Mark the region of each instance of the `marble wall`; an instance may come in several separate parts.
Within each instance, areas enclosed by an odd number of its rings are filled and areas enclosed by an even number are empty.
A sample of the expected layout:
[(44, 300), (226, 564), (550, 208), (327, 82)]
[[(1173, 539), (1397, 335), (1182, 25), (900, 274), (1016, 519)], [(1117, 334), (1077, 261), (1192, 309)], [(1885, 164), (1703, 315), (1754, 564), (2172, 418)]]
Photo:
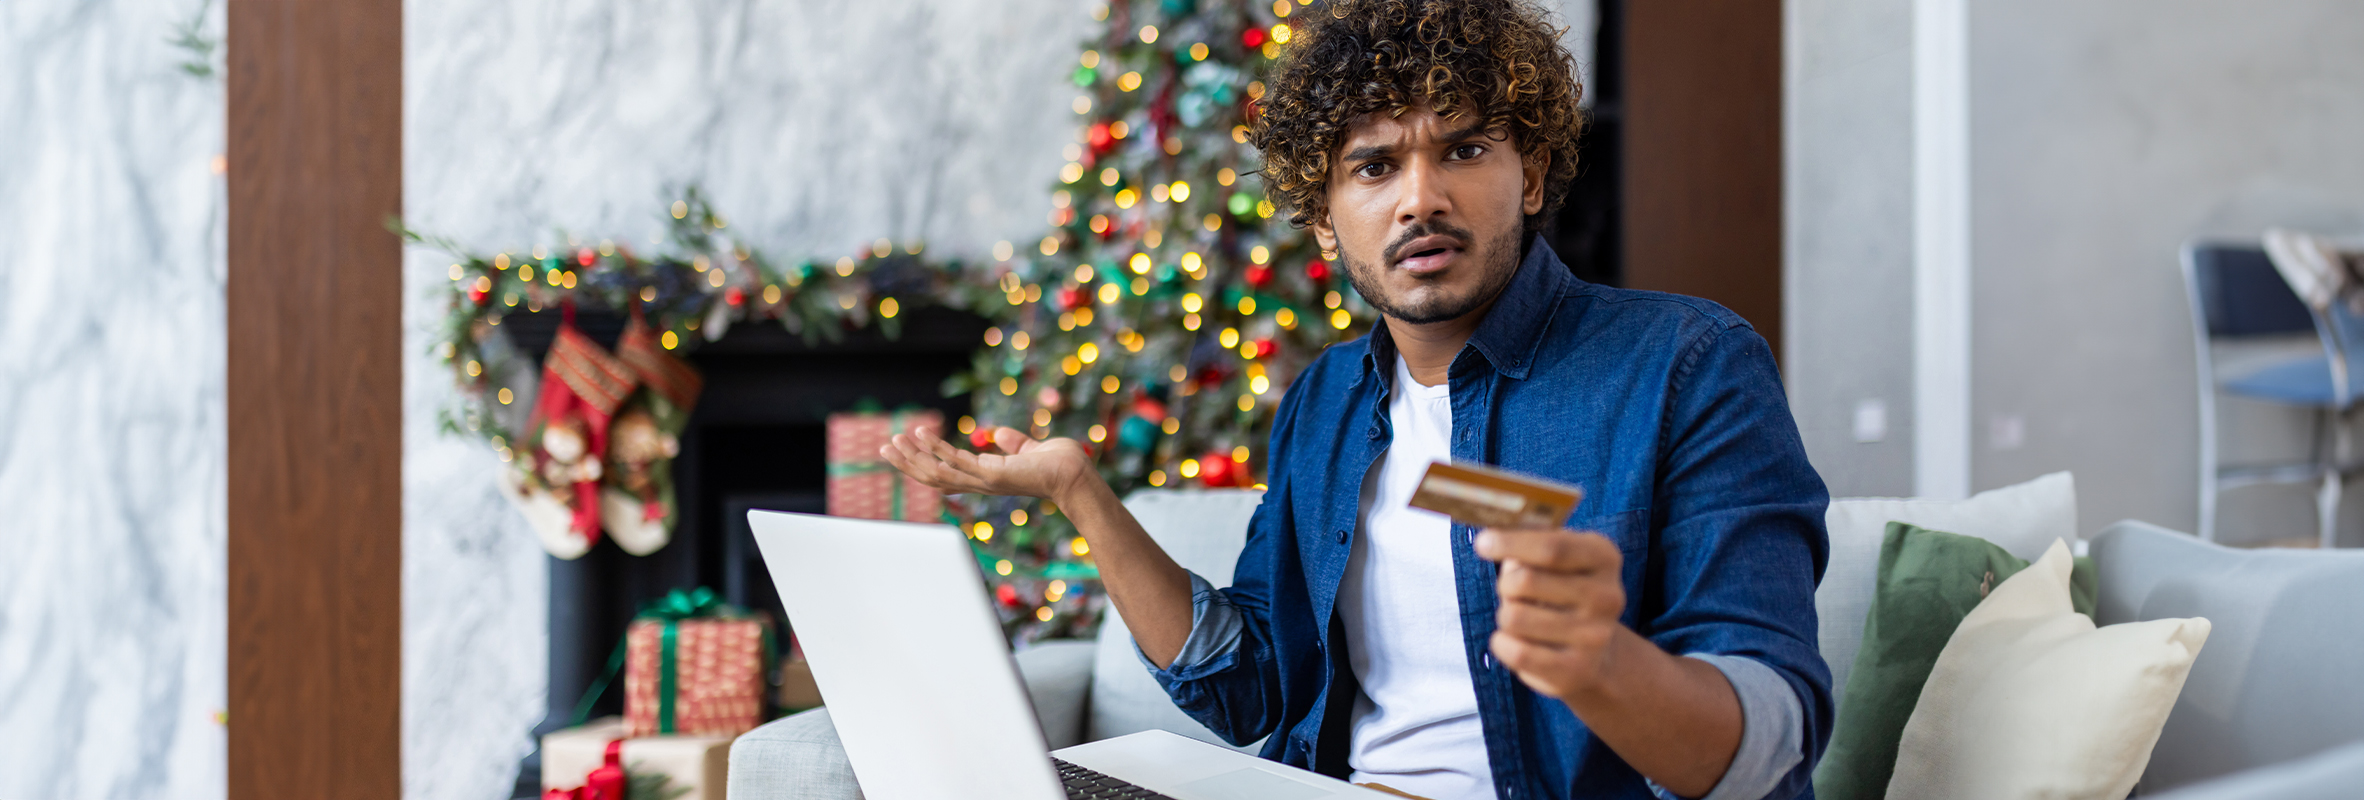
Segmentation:
[(223, 85), (179, 68), (191, 56), (166, 42), (185, 19), (217, 37), (222, 27), (221, 4), (190, 0), (13, 0), (0, 6), (0, 258), (0, 527), (0, 798), (219, 797), (224, 793), (225, 732), (214, 716), (225, 704), (224, 184), (215, 162), (222, 149)]

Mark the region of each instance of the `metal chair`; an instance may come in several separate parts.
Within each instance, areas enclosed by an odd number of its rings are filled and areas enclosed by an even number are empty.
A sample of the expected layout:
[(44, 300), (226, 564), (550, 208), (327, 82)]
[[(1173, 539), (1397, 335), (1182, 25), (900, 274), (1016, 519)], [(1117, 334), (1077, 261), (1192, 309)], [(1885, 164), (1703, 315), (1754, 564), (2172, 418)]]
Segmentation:
[[(2348, 458), (2349, 412), (2357, 405), (2358, 391), (2351, 378), (2364, 364), (2351, 360), (2364, 354), (2364, 320), (2341, 298), (2312, 309), (2289, 287), (2263, 248), (2254, 243), (2191, 243), (2182, 248), (2182, 268), (2194, 324), (2199, 383), (2200, 433), (2199, 537), (2215, 541), (2218, 497), (2225, 490), (2253, 485), (2318, 483), (2316, 506), (2320, 547), (2334, 547), (2339, 507), (2346, 480), (2364, 469), (2364, 465)], [(2315, 433), (2311, 456), (2304, 462), (2227, 466), (2219, 463), (2217, 392), (2314, 411)], [(2238, 374), (2220, 377), (2216, 364), (2218, 346), (2301, 339), (2312, 332), (2321, 352), (2231, 368)]]

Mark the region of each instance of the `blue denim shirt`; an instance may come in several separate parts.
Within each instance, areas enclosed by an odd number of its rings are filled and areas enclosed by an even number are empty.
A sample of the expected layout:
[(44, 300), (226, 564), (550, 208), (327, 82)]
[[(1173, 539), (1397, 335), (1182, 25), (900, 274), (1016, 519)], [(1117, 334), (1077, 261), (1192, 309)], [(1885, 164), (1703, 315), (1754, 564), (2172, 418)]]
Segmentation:
[[(1587, 493), (1569, 526), (1609, 537), (1621, 548), (1627, 605), (1622, 622), (1669, 652), (1703, 657), (1733, 678), (1747, 718), (1741, 760), (1788, 748), (1746, 796), (1811, 797), (1810, 773), (1830, 735), (1834, 711), (1828, 670), (1818, 651), (1813, 594), (1827, 559), (1826, 489), (1805, 457), (1769, 347), (1744, 320), (1708, 300), (1592, 285), (1573, 278), (1549, 247), (1537, 238), (1514, 279), (1449, 368), (1453, 458), (1496, 465), (1585, 487)], [(1335, 604), (1355, 535), (1362, 478), (1391, 442), (1387, 406), (1395, 354), (1382, 325), (1364, 339), (1332, 347), (1295, 379), (1278, 409), (1268, 457), (1268, 489), (1254, 517), (1231, 587), (1215, 590), (1195, 576), (1194, 630), (1180, 658), (1153, 673), (1180, 708), (1234, 745), (1265, 739), (1263, 757), (1344, 778), (1355, 685)], [(1491, 770), (1500, 798), (1649, 798), (1656, 788), (1595, 737), (1564, 703), (1531, 691), (1487, 652), (1498, 603), (1495, 566), (1474, 555), (1471, 528), (1457, 523), (1451, 529), (1458, 607)], [(1785, 684), (1799, 702), (1770, 703), (1750, 685)]]

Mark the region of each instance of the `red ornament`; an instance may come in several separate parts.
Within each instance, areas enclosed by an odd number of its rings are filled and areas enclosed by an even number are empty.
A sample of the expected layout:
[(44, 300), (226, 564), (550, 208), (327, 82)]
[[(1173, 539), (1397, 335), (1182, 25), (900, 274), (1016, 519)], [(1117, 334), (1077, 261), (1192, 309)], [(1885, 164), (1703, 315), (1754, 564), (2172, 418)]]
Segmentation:
[(1154, 423), (1161, 423), (1167, 418), (1169, 411), (1166, 405), (1162, 402), (1153, 398), (1144, 398), (1134, 403), (1133, 410), (1134, 414)]
[(1057, 301), (1063, 310), (1071, 311), (1084, 305), (1089, 300), (1089, 296), (1079, 287), (1067, 287), (1059, 290), (1056, 296)]
[(1308, 261), (1305, 267), (1305, 271), (1308, 278), (1317, 282), (1327, 280), (1331, 275), (1331, 270), (1327, 261), (1320, 258), (1313, 258)]
[(1210, 364), (1201, 370), (1197, 379), (1199, 384), (1203, 387), (1219, 385), (1225, 377), (1225, 372), (1218, 367)]
[(592, 265), (596, 259), (595, 251), (590, 248), (586, 247), (578, 250), (577, 256), (577, 260), (580, 265), (587, 267)]
[(1268, 265), (1258, 264), (1249, 266), (1245, 272), (1245, 280), (1251, 287), (1260, 289), (1266, 286), (1271, 282), (1272, 270)]
[(1258, 49), (1267, 39), (1267, 33), (1264, 29), (1251, 27), (1242, 32), (1241, 41), (1246, 48), (1252, 50)]
[(1211, 488), (1220, 488), (1234, 485), (1240, 471), (1237, 464), (1226, 453), (1209, 453), (1201, 458), (1200, 478), (1204, 486)]
[(1259, 359), (1271, 356), (1278, 349), (1276, 344), (1271, 338), (1261, 338), (1253, 341), (1254, 357)]
[(1003, 584), (995, 588), (996, 598), (1003, 606), (1015, 608), (1021, 604), (1021, 599), (1015, 588), (1008, 584)]
[(480, 307), (486, 305), (489, 298), (489, 291), (483, 289), (471, 288), (469, 291), (469, 296), (472, 303)]
[(992, 428), (980, 424), (969, 434), (969, 440), (974, 449), (981, 451), (987, 450), (993, 446)]
[(745, 300), (745, 292), (740, 288), (734, 286), (725, 291), (725, 300), (728, 305), (736, 307), (743, 304)]
[(1106, 153), (1116, 142), (1110, 125), (1106, 122), (1100, 122), (1092, 125), (1088, 130), (1086, 138), (1090, 147), (1095, 154)]

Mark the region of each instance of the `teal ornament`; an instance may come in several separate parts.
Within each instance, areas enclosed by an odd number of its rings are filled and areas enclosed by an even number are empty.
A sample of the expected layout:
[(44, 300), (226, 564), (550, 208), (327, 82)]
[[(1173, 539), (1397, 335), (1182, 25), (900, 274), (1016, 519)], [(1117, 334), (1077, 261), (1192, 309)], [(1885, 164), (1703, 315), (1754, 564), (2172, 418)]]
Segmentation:
[(1197, 0), (1161, 0), (1160, 5), (1161, 10), (1169, 19), (1187, 16), (1196, 12), (1197, 8)]
[(1121, 446), (1130, 450), (1147, 451), (1153, 444), (1160, 431), (1157, 424), (1139, 416), (1133, 416), (1126, 419), (1120, 426), (1118, 441)]
[(1211, 93), (1193, 90), (1184, 93), (1176, 100), (1175, 107), (1176, 114), (1185, 127), (1194, 128), (1201, 127), (1213, 118), (1222, 105), (1215, 100)]

